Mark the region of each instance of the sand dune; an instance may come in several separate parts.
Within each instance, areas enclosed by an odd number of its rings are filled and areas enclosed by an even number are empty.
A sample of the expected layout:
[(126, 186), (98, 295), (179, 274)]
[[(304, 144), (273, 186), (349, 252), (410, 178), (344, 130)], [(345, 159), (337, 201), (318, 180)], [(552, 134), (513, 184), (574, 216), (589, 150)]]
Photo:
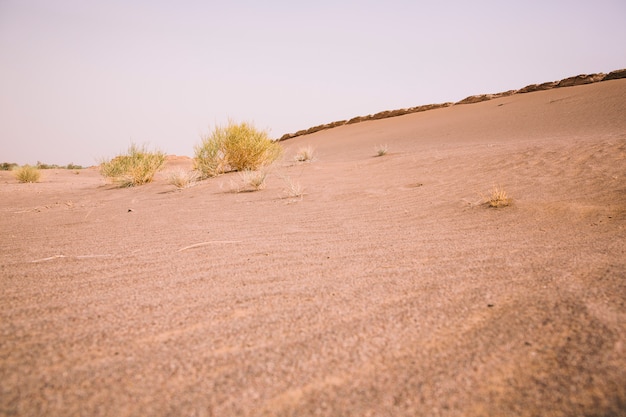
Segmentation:
[[(230, 193), (235, 172), (180, 191), (166, 183), (167, 170), (192, 167), (189, 158), (175, 158), (153, 184), (131, 189), (112, 189), (94, 169), (79, 171), (45, 171), (41, 184), (19, 184), (6, 172), (0, 174), (0, 287), (0, 415), (179, 416), (277, 415), (374, 416), (624, 416), (626, 406), (626, 79), (506, 96), (466, 106), (452, 106), (391, 118), (341, 126), (284, 141), (285, 155), (272, 169), (266, 190), (252, 193)], [(501, 185), (513, 199), (511, 206), (494, 210), (479, 203), (493, 185)], [(315, 147), (314, 162), (293, 163), (293, 155), (306, 144)], [(302, 197), (288, 197), (288, 181), (304, 188)], [(389, 154), (375, 158), (375, 146), (386, 143)]]
[(555, 81), (529, 85), (517, 90), (509, 90), (504, 92), (487, 94), (473, 95), (466, 98), (455, 103), (451, 102), (423, 105), (407, 108), (382, 111), (377, 113), (364, 116), (357, 116), (347, 120), (341, 120), (325, 124), (315, 126), (292, 133), (288, 133), (283, 135), (279, 140), (285, 140), (304, 135), (315, 133), (319, 131), (330, 129), (340, 126), (374, 120), (378, 120), (437, 109), (443, 108), (455, 105), (472, 104), (512, 95), (581, 85), (626, 78), (626, 69), (620, 69), (608, 73), (582, 74), (566, 78), (559, 81)]

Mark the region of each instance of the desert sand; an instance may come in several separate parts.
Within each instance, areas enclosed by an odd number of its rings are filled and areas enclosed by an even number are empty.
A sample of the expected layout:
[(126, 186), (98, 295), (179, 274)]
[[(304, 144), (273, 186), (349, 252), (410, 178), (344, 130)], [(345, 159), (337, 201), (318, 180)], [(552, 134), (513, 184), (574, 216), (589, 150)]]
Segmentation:
[[(40, 416), (626, 416), (626, 79), (499, 97), (492, 100), (342, 126), (284, 141), (285, 155), (272, 166), (264, 191), (232, 193), (235, 172), (180, 190), (167, 183), (168, 170), (193, 167), (188, 157), (172, 158), (153, 183), (135, 188), (115, 189), (93, 169), (44, 171), (41, 183), (20, 185), (9, 172), (0, 172), (0, 415)], [(496, 209), (480, 204), (495, 184), (504, 188), (513, 200), (510, 206)], [(315, 160), (298, 164), (293, 157), (301, 147), (310, 145), (315, 149)], [(287, 182), (301, 186), (302, 196), (288, 196)], [(388, 154), (376, 158), (376, 145), (388, 145)]]

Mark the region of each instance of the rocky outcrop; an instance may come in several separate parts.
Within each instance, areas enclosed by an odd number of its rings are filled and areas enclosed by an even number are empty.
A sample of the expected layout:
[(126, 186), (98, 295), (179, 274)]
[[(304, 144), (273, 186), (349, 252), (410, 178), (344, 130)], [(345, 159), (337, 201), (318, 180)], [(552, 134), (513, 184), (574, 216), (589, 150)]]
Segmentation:
[(559, 82), (555, 81), (553, 82), (548, 82), (540, 84), (532, 84), (525, 87), (517, 91), (518, 95), (520, 93), (525, 93), (546, 90), (551, 89), (557, 86)]
[(321, 125), (315, 126), (305, 130), (301, 130), (294, 133), (286, 134), (281, 137), (279, 141), (285, 140), (300, 136), (314, 133), (320, 131), (344, 125), (348, 125), (365, 121), (382, 119), (404, 115), (412, 113), (421, 112), (434, 109), (451, 106), (454, 103), (442, 103), (440, 104), (433, 104), (413, 107), (409, 108), (390, 111), (383, 111), (372, 115), (362, 116), (358, 116), (348, 120), (343, 120)]
[(567, 78), (562, 80), (557, 84), (556, 88), (563, 87), (567, 87), (588, 84), (604, 80), (607, 74), (598, 73), (600, 74), (593, 74), (589, 75), (585, 74)]
[(606, 75), (606, 77), (602, 80), (605, 81), (617, 79), (626, 78), (626, 69), (622, 69), (614, 71), (613, 71)]
[(340, 126), (368, 121), (400, 116), (408, 114), (457, 105), (472, 104), (507, 96), (551, 89), (575, 86), (604, 81), (626, 78), (626, 69), (614, 70), (608, 74), (601, 73), (591, 74), (583, 74), (563, 79), (559, 81), (547, 82), (540, 84), (532, 84), (517, 90), (511, 90), (504, 92), (492, 94), (473, 95), (455, 103), (445, 103), (425, 105), (402, 109), (388, 111), (384, 111), (371, 115), (354, 117), (348, 120), (343, 120), (317, 126), (296, 132), (283, 135), (279, 140), (285, 140)]
[(487, 94), (470, 96), (454, 104), (470, 104), (485, 101), (491, 100), (497, 98), (513, 95), (518, 91), (515, 90), (510, 90), (505, 92), (493, 94)]

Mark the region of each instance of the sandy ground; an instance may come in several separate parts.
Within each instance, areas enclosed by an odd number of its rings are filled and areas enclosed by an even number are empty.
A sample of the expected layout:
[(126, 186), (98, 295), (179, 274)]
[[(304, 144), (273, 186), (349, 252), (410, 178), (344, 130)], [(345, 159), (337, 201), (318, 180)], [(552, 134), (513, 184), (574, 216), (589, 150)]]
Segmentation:
[[(131, 189), (113, 189), (94, 169), (45, 171), (41, 184), (18, 184), (9, 172), (0, 172), (0, 415), (47, 416), (604, 416), (626, 416), (626, 79), (531, 93), (336, 128), (283, 142), (286, 155), (270, 169), (267, 188), (258, 192), (230, 193), (238, 174), (228, 174), (180, 191), (166, 182), (167, 170), (192, 167), (189, 158), (173, 158), (154, 183)], [(502, 185), (514, 200), (510, 207), (495, 210), (478, 204), (494, 185)], [(314, 161), (295, 163), (292, 156), (306, 144), (315, 147)], [(286, 195), (289, 182), (304, 189), (301, 198)], [(377, 144), (387, 144), (389, 154), (375, 158)]]

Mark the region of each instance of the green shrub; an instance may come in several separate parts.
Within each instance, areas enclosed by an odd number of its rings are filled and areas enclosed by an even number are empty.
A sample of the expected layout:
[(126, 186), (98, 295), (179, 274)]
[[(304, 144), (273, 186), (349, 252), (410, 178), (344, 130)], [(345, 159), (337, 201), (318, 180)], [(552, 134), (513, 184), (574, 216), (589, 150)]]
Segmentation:
[(57, 165), (53, 165), (42, 163), (41, 161), (37, 161), (36, 167), (41, 170), (52, 169), (56, 169), (61, 168)]
[(56, 169), (70, 169), (68, 170), (77, 169), (83, 169), (83, 167), (79, 165), (75, 165), (71, 163), (65, 166), (54, 164), (47, 164), (40, 162), (42, 161), (37, 161), (36, 167), (41, 170)]
[(39, 170), (35, 167), (28, 165), (23, 166), (15, 169), (15, 176), (18, 181), (22, 183), (34, 183), (40, 181), (41, 174)]
[(6, 171), (10, 171), (20, 166), (19, 165), (15, 163), (12, 163), (4, 162), (0, 164), (0, 170)]
[(165, 161), (165, 154), (159, 151), (153, 152), (149, 152), (145, 146), (140, 148), (133, 144), (130, 147), (127, 154), (117, 156), (109, 161), (102, 162), (100, 165), (100, 174), (107, 178), (110, 178), (113, 183), (121, 187), (130, 187), (152, 182), (154, 176), (162, 167)]
[(212, 136), (204, 137), (200, 145), (195, 146), (194, 168), (199, 172), (201, 177), (205, 178), (217, 176), (227, 171), (228, 164), (224, 150), (223, 139), (221, 132), (218, 134), (217, 132), (219, 128), (216, 129)]
[(216, 127), (212, 133), (202, 138), (202, 143), (195, 148), (194, 165), (203, 178), (216, 176), (229, 171), (256, 170), (275, 161), (282, 154), (282, 147), (276, 142), (269, 138), (267, 132), (258, 130), (252, 125), (248, 123), (238, 123), (230, 122), (226, 127)]

